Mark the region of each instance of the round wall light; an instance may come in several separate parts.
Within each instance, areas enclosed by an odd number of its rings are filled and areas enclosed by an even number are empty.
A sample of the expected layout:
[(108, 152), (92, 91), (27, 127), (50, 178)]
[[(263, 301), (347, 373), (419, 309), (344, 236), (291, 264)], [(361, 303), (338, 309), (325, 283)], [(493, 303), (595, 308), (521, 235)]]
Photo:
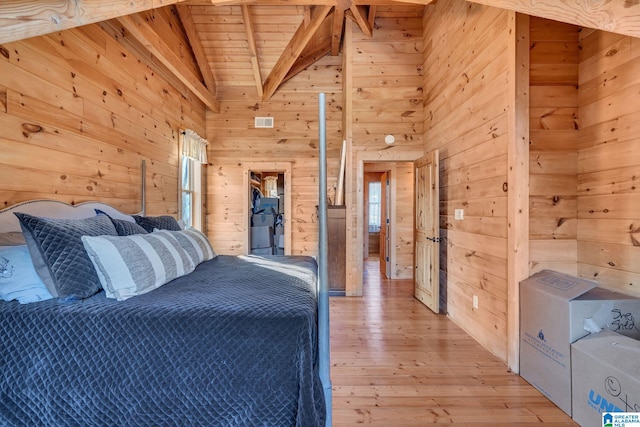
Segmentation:
[(389, 134), (385, 136), (384, 140), (386, 144), (390, 145), (394, 143), (395, 142), (395, 138), (394, 135), (390, 134)]

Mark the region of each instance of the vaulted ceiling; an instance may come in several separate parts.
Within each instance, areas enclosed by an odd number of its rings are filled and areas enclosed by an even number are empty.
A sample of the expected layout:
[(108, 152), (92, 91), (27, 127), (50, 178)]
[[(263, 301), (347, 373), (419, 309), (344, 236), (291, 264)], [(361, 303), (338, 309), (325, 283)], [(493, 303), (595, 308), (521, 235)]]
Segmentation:
[[(392, 17), (401, 22), (403, 16), (420, 16), (433, 0), (103, 0), (58, 0), (54, 2), (27, 0), (0, 1), (0, 44), (11, 41), (97, 22), (123, 44), (134, 45), (158, 61), (211, 109), (218, 111), (218, 91), (227, 87), (250, 86), (265, 100), (269, 99), (281, 85), (325, 56), (337, 56), (340, 51), (345, 19), (352, 20), (365, 37), (375, 37), (375, 18), (379, 16)], [(467, 0), (589, 27), (618, 32), (636, 37), (640, 36), (638, 21), (637, 2), (604, 2), (586, 7), (585, 1), (547, 0)], [(163, 27), (155, 24), (152, 9), (171, 8), (171, 13), (176, 19)], [(164, 43), (163, 31), (174, 31), (184, 42), (177, 46)]]
[[(349, 5), (345, 6), (285, 4), (281, 1), (270, 4), (247, 4), (215, 5), (197, 0), (162, 8), (124, 16), (99, 24), (123, 44), (137, 46), (139, 52), (147, 51), (160, 60), (174, 74), (182, 77), (182, 82), (215, 112), (218, 108), (216, 99), (224, 89), (241, 87), (253, 91), (264, 100), (269, 100), (281, 85), (326, 56), (337, 57), (340, 53), (346, 20), (351, 20), (363, 37), (372, 37), (375, 31), (375, 16), (397, 19), (401, 23), (404, 17), (422, 17), (425, 5), (391, 3), (386, 5)], [(177, 39), (184, 41), (179, 45), (166, 45), (165, 39)], [(173, 38), (161, 37), (168, 31), (173, 32)]]
[(317, 5), (233, 5), (225, 6), (195, 5), (176, 5), (185, 29), (192, 27), (197, 38), (202, 47), (208, 67), (212, 72), (219, 87), (232, 86), (253, 86), (259, 95), (267, 100), (275, 93), (279, 86), (327, 55), (336, 56), (340, 53), (346, 19), (353, 20), (364, 37), (371, 37), (375, 30), (374, 20), (376, 16), (393, 16), (400, 20), (407, 16), (422, 16), (424, 6), (399, 4), (383, 6), (367, 5), (352, 5), (346, 9), (337, 6)]
[[(422, 16), (425, 6), (434, 0), (233, 0), (113, 0), (109, 2), (85, 0), (60, 0), (55, 3), (18, 0), (0, 5), (0, 43), (33, 35), (44, 34), (52, 30), (52, 23), (57, 30), (95, 22), (128, 48), (134, 47), (145, 57), (150, 55), (162, 64), (213, 111), (218, 111), (218, 93), (221, 88), (233, 86), (251, 86), (263, 100), (269, 100), (280, 86), (327, 55), (336, 57), (340, 53), (346, 20), (351, 20), (365, 37), (371, 37), (375, 31), (375, 16), (395, 17), (400, 20), (406, 16)], [(179, 45), (170, 45), (164, 41), (177, 38), (184, 41)], [(173, 37), (166, 37), (165, 31), (171, 31)], [(171, 17), (166, 18), (169, 9)]]
[[(258, 6), (243, 4), (236, 6), (177, 6), (180, 11), (189, 10), (198, 37), (205, 47), (207, 62), (222, 81), (237, 80), (249, 67), (257, 93), (265, 99), (269, 99), (280, 85), (328, 54), (339, 55), (344, 26), (344, 19), (354, 19), (366, 34), (371, 35), (375, 13), (375, 7), (367, 6), (353, 6), (345, 11), (340, 7), (325, 6)], [(275, 61), (273, 55), (280, 52)], [(233, 70), (230, 74), (224, 70)]]

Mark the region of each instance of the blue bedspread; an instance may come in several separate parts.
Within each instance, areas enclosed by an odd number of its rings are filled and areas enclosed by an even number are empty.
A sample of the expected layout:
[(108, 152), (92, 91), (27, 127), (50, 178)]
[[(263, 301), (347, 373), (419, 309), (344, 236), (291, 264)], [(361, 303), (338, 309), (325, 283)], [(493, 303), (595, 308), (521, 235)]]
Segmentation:
[(324, 426), (325, 414), (324, 396), (317, 369), (316, 263), (309, 257), (277, 257), (271, 258), (219, 256), (202, 264), (192, 273), (147, 294), (119, 302), (105, 298), (103, 292), (85, 300), (67, 303), (52, 300), (26, 305), (0, 302), (0, 426), (297, 426), (301, 427)]

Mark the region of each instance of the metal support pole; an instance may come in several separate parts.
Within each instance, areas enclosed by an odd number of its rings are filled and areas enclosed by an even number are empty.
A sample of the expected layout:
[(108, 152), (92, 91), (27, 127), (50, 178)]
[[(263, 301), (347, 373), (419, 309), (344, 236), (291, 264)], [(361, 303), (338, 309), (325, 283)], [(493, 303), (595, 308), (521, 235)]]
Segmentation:
[(332, 427), (332, 388), (330, 376), (330, 344), (329, 311), (328, 272), (328, 267), (327, 263), (328, 255), (327, 210), (327, 170), (326, 137), (325, 93), (319, 93), (319, 200), (319, 251), (318, 258), (319, 262), (318, 281), (318, 329), (319, 351), (319, 373), (324, 389), (324, 393), (327, 411), (326, 427)]

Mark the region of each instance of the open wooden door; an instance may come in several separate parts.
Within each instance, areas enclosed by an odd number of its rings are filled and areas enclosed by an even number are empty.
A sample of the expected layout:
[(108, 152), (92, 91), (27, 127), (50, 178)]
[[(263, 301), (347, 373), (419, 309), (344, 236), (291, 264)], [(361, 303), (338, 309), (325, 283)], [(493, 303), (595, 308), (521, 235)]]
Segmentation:
[(380, 257), (380, 271), (383, 277), (390, 278), (388, 272), (389, 252), (389, 220), (388, 209), (389, 205), (387, 200), (389, 192), (388, 193), (389, 172), (383, 172), (380, 179), (381, 183), (380, 216), (380, 247), (379, 251)]
[(414, 296), (435, 313), (439, 313), (439, 176), (438, 151), (435, 150), (415, 162), (415, 208), (416, 212), (415, 227), (415, 263)]

